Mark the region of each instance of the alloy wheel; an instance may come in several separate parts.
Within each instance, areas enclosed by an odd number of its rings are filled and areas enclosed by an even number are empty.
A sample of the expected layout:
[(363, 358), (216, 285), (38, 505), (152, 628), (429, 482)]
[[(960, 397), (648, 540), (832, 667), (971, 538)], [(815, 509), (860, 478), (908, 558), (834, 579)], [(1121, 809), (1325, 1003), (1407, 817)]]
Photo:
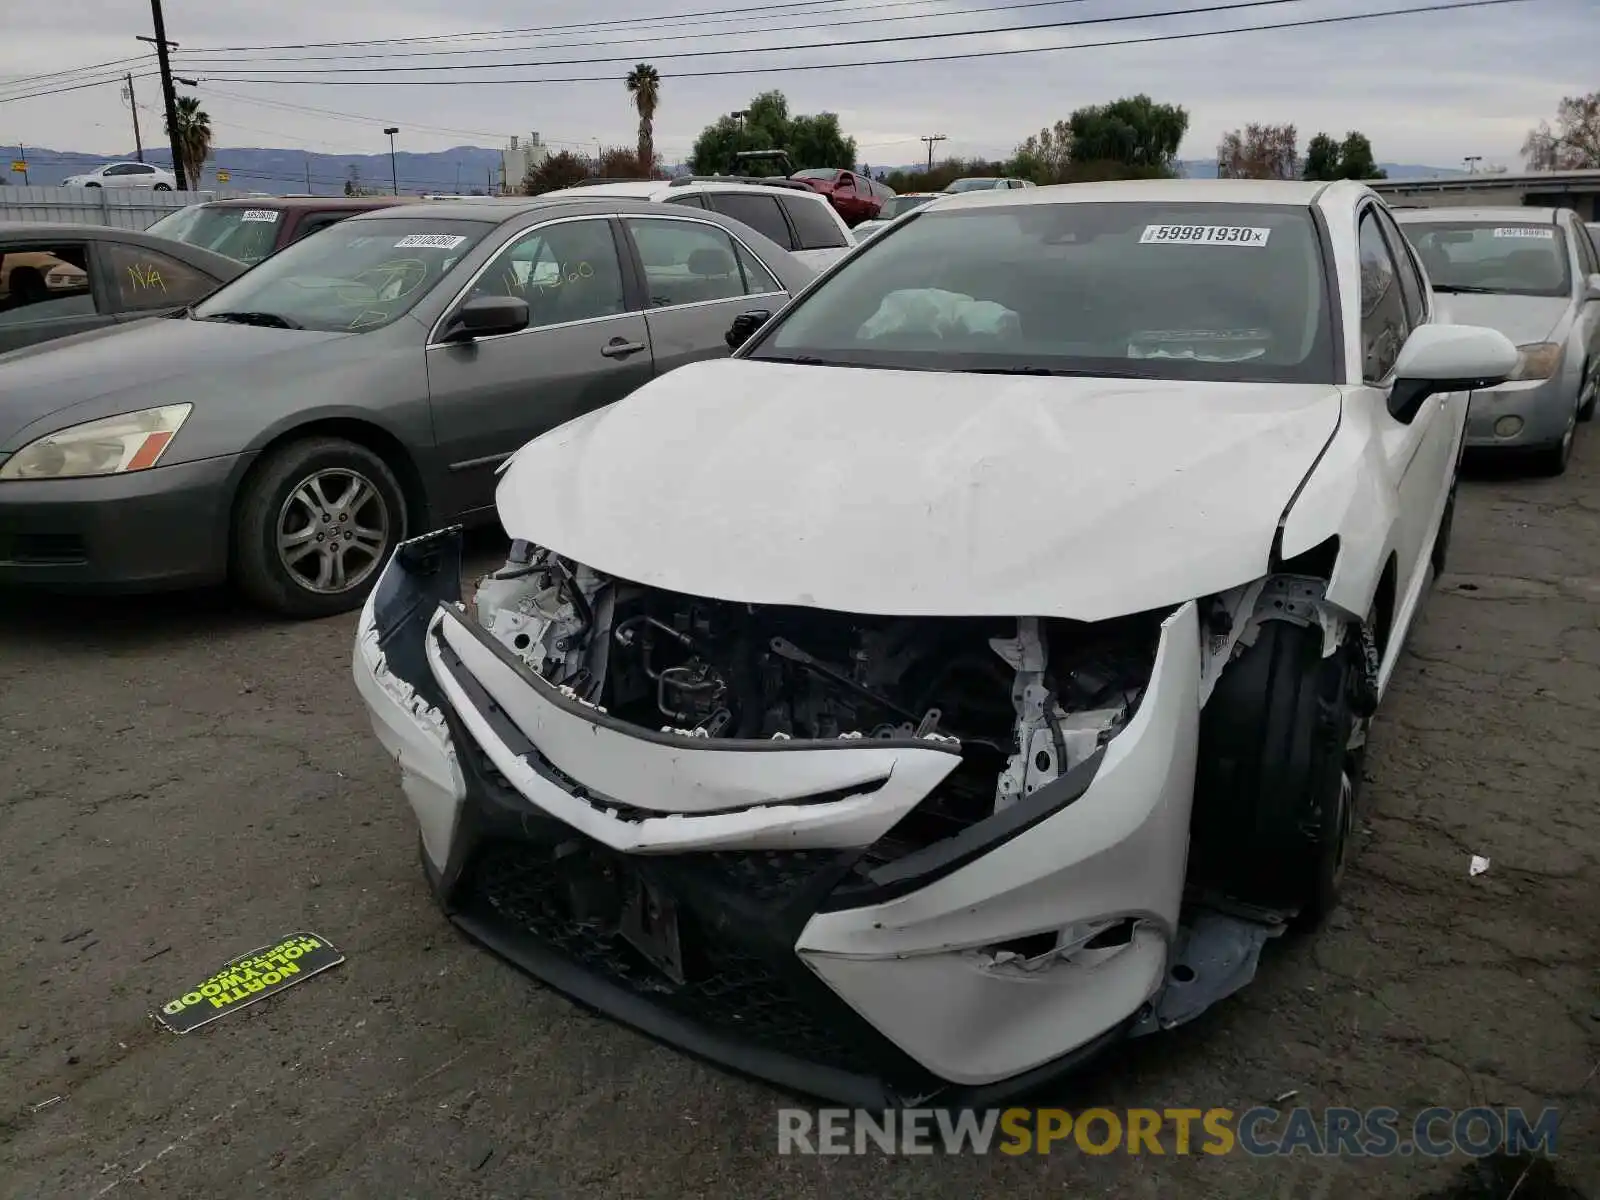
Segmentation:
[(382, 564), (391, 539), (392, 517), (380, 491), (364, 474), (347, 468), (324, 468), (295, 485), (280, 509), (274, 538), (280, 563), (301, 588), (320, 594), (337, 594), (360, 586)]

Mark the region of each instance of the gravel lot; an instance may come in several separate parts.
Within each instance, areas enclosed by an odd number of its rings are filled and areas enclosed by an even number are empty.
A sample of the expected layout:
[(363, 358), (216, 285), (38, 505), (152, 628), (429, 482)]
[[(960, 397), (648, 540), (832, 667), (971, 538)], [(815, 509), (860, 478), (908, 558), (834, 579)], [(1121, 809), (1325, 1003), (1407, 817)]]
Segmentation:
[[(776, 1093), (705, 1067), (572, 1006), (456, 936), (432, 907), (419, 873), (414, 825), (362, 712), (349, 674), (351, 617), (295, 626), (270, 623), (216, 595), (66, 603), (6, 599), (0, 610), (0, 874), (12, 913), (0, 932), (0, 1194), (29, 1198), (283, 1189), (296, 1196), (896, 1197), (1057, 1196), (1288, 1198), (1505, 1197), (1511, 1183), (1480, 1187), (1470, 1161), (1084, 1157), (796, 1159), (776, 1156)], [(1310, 1106), (1556, 1105), (1565, 1111), (1555, 1186), (1536, 1171), (1517, 1200), (1600, 1195), (1600, 953), (1600, 790), (1600, 429), (1588, 429), (1565, 479), (1479, 478), (1463, 489), (1451, 570), (1429, 601), (1373, 735), (1366, 826), (1343, 908), (1320, 940), (1277, 943), (1252, 988), (1178, 1033), (1139, 1042), (1044, 1104), (1246, 1109), (1294, 1090)], [(147, 1012), (236, 955), (299, 929), (320, 932), (349, 955), (344, 965), (182, 1039), (157, 1030)], [(1472, 853), (1493, 859), (1487, 874), (1468, 878)]]

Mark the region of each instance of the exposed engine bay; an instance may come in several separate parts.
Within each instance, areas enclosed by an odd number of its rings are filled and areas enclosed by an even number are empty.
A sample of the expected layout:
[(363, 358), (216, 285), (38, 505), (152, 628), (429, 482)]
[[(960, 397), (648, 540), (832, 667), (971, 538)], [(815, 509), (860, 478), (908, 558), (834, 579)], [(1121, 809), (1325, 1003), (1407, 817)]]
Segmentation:
[(962, 762), (921, 817), (936, 823), (915, 840), (940, 837), (1015, 803), (1090, 757), (1132, 719), (1148, 681), (1160, 633), (1160, 613), (1089, 625), (1056, 619), (890, 618), (709, 600), (631, 585), (519, 540), (504, 568), (481, 581), (474, 601), (480, 624), (534, 672), (570, 696), (639, 727), (688, 738), (773, 739), (934, 739), (960, 744)]

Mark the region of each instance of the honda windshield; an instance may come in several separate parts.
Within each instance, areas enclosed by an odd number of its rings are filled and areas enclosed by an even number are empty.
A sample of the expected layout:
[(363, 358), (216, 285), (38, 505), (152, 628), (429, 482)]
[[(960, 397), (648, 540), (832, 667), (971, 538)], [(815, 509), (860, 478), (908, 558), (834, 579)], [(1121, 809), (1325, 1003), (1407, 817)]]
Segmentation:
[(1426, 267), (1431, 285), (1438, 292), (1470, 292), (1554, 297), (1568, 295), (1571, 287), (1568, 259), (1563, 232), (1551, 223), (1504, 221), (1430, 221), (1406, 220), (1402, 227)]
[(1310, 211), (1302, 207), (1132, 202), (989, 205), (913, 212), (892, 236), (872, 240), (756, 337), (740, 357), (912, 370), (1089, 375), (1191, 380), (1333, 383), (1339, 378), (1321, 240)]
[(494, 226), (494, 221), (382, 217), (345, 219), (296, 242), (223, 287), (192, 311), (195, 319), (254, 323), (326, 331), (363, 331), (389, 324), (416, 305)]

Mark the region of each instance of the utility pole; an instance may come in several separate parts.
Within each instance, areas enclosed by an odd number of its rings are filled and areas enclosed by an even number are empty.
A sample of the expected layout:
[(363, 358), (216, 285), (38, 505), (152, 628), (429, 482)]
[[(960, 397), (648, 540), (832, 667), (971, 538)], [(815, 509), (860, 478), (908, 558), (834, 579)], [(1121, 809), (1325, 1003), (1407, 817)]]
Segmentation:
[(303, 156), (305, 174), (306, 190), (308, 194), (313, 193), (310, 170), (309, 155)]
[(935, 143), (947, 140), (946, 135), (937, 134), (935, 135), (926, 135), (918, 139), (927, 144), (927, 172), (931, 174), (933, 167), (933, 155)]
[(165, 35), (164, 19), (160, 0), (151, 0), (154, 34), (154, 38), (139, 37), (138, 40), (153, 42), (156, 48), (164, 98), (165, 117), (169, 138), (169, 147), (172, 159), (172, 170), (177, 191), (187, 190), (185, 175), (180, 147), (180, 139), (177, 121), (176, 100), (168, 48), (176, 48), (176, 43), (168, 42)]
[(393, 194), (398, 195), (397, 172), (394, 137), (399, 131), (399, 127), (386, 127), (383, 132), (389, 137), (391, 146), (391, 169)]
[(125, 83), (124, 96), (128, 100), (132, 117), (136, 146), (136, 157), (139, 162), (144, 162), (141, 134), (138, 115), (138, 110), (132, 75), (129, 71), (125, 76)]
[(23, 177), (25, 186), (29, 185), (28, 173), (26, 169), (26, 162), (27, 158), (25, 145), (19, 143), (18, 152), (18, 159), (24, 164)]

